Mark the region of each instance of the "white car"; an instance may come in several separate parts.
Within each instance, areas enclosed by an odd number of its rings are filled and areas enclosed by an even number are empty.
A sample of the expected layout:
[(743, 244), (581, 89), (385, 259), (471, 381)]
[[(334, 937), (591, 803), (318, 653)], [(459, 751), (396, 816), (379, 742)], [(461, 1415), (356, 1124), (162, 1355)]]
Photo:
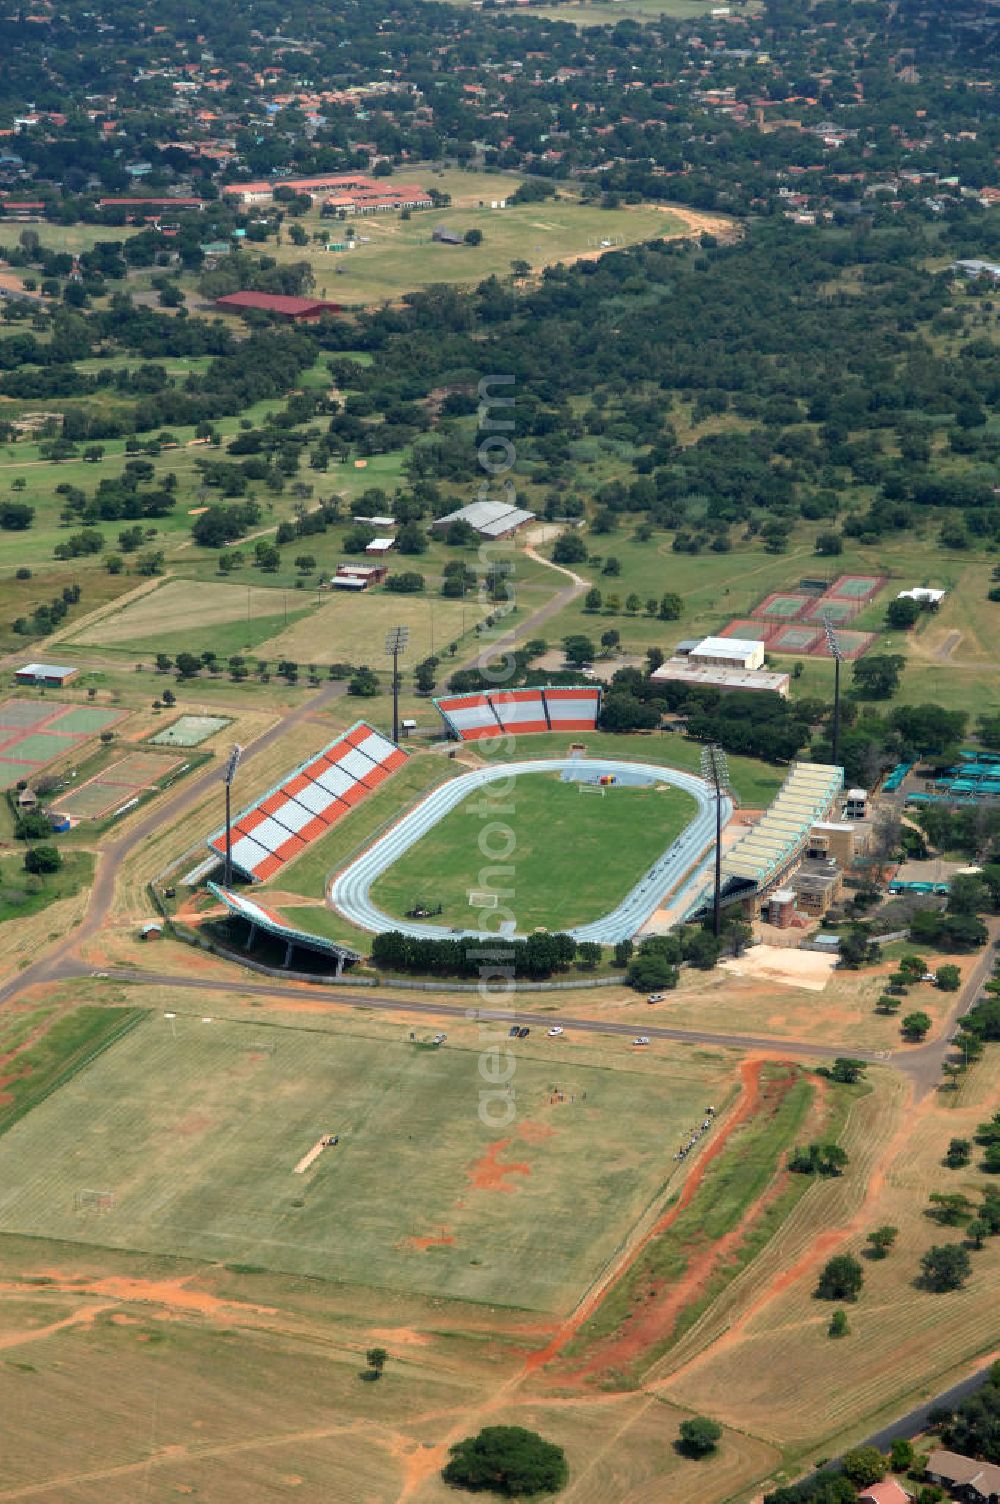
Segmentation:
[(926, 983), (937, 984), (937, 978), (936, 973), (930, 972), (925, 972), (921, 977), (921, 981)]
[(645, 1046), (649, 1044), (650, 1040), (648, 1036), (636, 1036), (632, 1042), (634, 1046)]
[(561, 1036), (564, 1032), (563, 1027), (557, 1025), (550, 1028), (548, 1032), (549, 1037), (554, 1037)]
[(659, 993), (654, 993), (647, 996), (647, 1004), (653, 1004), (658, 1003), (664, 1000), (664, 995)]

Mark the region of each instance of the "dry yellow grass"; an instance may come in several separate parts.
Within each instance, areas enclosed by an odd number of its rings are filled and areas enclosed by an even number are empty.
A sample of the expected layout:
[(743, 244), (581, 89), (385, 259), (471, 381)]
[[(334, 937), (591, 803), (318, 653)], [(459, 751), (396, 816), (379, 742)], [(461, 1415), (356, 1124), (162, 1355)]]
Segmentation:
[[(248, 620), (282, 614), (284, 590), (262, 586), (169, 579), (153, 582), (153, 587), (132, 594), (126, 603), (116, 602), (112, 608), (92, 615), (67, 633), (66, 640), (78, 644), (98, 646), (128, 646), (134, 642), (185, 630)], [(309, 603), (307, 599), (292, 601), (296, 608)]]
[[(935, 1093), (915, 1111), (907, 1103), (901, 1079), (876, 1072), (876, 1090), (854, 1107), (843, 1141), (852, 1159), (844, 1179), (812, 1187), (769, 1248), (735, 1281), (721, 1302), (697, 1324), (660, 1367), (658, 1388), (671, 1398), (788, 1445), (831, 1451), (889, 1406), (898, 1411), (919, 1394), (932, 1392), (938, 1380), (996, 1343), (996, 1334), (982, 1316), (996, 1305), (1000, 1283), (1000, 1250), (992, 1243), (973, 1255), (973, 1274), (965, 1290), (939, 1296), (915, 1288), (920, 1256), (931, 1244), (960, 1240), (960, 1230), (942, 1228), (926, 1217), (927, 1196), (933, 1189), (973, 1191), (987, 1182), (977, 1171), (950, 1172), (939, 1165), (950, 1136), (968, 1135), (985, 1108), (997, 1106), (989, 1063), (974, 1072), (978, 1078), (953, 1106), (951, 1093)], [(899, 1228), (897, 1248), (884, 1262), (865, 1262), (865, 1290), (849, 1314), (852, 1335), (839, 1342), (829, 1340), (826, 1330), (832, 1306), (812, 1298), (819, 1266), (835, 1253), (862, 1249), (866, 1232), (886, 1222)]]
[(449, 644), (472, 632), (476, 623), (488, 614), (488, 609), (471, 599), (463, 603), (428, 594), (392, 594), (381, 590), (357, 595), (336, 592), (325, 598), (315, 612), (259, 645), (256, 651), (263, 658), (274, 660), (288, 658), (300, 663), (363, 662), (379, 670), (385, 663), (384, 642), (388, 629), (403, 624), (410, 632), (404, 663), (412, 665), (433, 653), (443, 657)]

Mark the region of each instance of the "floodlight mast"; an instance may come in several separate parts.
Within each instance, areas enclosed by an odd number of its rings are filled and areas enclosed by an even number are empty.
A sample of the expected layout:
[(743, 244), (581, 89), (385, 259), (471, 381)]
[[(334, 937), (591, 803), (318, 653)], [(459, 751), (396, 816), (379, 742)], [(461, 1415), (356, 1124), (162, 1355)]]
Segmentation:
[(721, 851), (722, 803), (729, 784), (728, 762), (724, 750), (716, 744), (710, 744), (701, 750), (701, 775), (712, 785), (714, 793), (716, 820), (713, 911), (713, 931), (717, 940), (721, 934)]
[(822, 620), (827, 642), (828, 650), (835, 663), (834, 708), (832, 738), (832, 763), (839, 767), (840, 725), (840, 680), (842, 653), (837, 634), (832, 621), (828, 615), (824, 615)]
[(226, 815), (225, 822), (225, 852), (224, 885), (226, 889), (230, 888), (232, 879), (231, 802), (231, 790), (233, 781), (241, 759), (243, 750), (240, 744), (234, 744), (224, 774)]
[(385, 640), (385, 654), (392, 658), (393, 668), (392, 684), (393, 696), (393, 741), (398, 744), (399, 734), (398, 692), (399, 688), (398, 663), (399, 655), (405, 652), (408, 640), (409, 630), (407, 626), (398, 626), (387, 632)]

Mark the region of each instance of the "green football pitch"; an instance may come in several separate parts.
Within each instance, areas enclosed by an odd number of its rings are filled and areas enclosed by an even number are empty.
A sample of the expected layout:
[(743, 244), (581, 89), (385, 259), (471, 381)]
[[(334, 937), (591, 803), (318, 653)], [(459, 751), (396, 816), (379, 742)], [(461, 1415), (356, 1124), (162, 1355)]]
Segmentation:
[[(510, 1124), (490, 1128), (480, 1118), (483, 1089), (482, 1041), (428, 1045), (350, 1033), (155, 1013), (31, 1111), (0, 1138), (0, 1232), (246, 1265), (364, 1285), (555, 1312), (569, 1310), (670, 1176), (676, 1145), (709, 1103), (726, 1099), (727, 1061), (667, 1047), (637, 1059), (623, 1047), (575, 1064), (568, 1044), (538, 1035), (517, 1044), (511, 1098), (503, 1087), (491, 1110), (512, 1113)], [(294, 1169), (325, 1134), (339, 1134), (339, 1145), (323, 1149), (303, 1174)]]
[[(666, 785), (660, 788), (611, 787), (603, 797), (561, 780), (558, 774), (538, 773), (519, 776), (510, 795), (496, 801), (496, 815), (478, 813), (490, 804), (478, 790), (449, 813), (372, 885), (371, 899), (388, 914), (401, 917), (414, 908), (442, 909), (439, 923), (468, 927), (482, 911), (469, 898), (491, 888), (513, 889), (513, 897), (502, 900), (514, 913), (521, 933), (540, 926), (555, 930), (590, 922), (614, 908), (648, 868), (678, 836), (696, 812), (695, 801), (686, 792)], [(514, 838), (483, 830), (493, 821), (509, 828)], [(511, 870), (507, 877), (487, 872), (498, 867)]]

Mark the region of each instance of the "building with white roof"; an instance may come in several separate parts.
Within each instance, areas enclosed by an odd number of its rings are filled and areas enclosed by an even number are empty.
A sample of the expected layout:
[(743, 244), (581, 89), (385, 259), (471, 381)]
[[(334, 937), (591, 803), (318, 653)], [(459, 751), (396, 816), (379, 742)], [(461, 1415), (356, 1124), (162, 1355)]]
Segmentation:
[(463, 521), (483, 537), (496, 538), (510, 536), (528, 522), (534, 520), (536, 514), (520, 508), (512, 507), (508, 503), (477, 501), (435, 520), (433, 526), (435, 530), (447, 529), (453, 522)]
[(687, 655), (689, 663), (718, 668), (731, 668), (745, 670), (757, 670), (762, 668), (764, 663), (764, 642), (757, 640), (708, 636), (698, 643)]

